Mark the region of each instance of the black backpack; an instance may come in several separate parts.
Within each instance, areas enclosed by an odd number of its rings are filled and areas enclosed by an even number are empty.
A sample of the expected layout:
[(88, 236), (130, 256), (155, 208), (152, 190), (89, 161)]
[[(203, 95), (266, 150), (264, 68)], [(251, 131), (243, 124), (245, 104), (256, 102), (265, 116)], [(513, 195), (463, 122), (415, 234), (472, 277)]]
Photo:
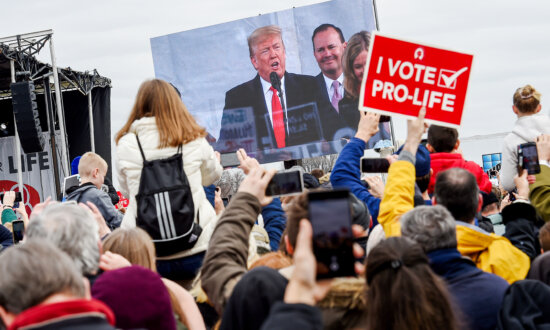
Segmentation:
[(138, 136), (136, 135), (137, 142), (143, 159), (143, 165), (138, 192), (136, 196), (137, 206), (136, 225), (147, 232), (152, 237), (156, 250), (156, 256), (161, 257), (168, 256), (191, 248), (195, 245), (202, 231), (200, 225), (194, 221), (194, 205), (188, 179), (183, 169), (182, 146), (178, 147), (177, 153), (168, 158), (148, 161), (146, 159)]

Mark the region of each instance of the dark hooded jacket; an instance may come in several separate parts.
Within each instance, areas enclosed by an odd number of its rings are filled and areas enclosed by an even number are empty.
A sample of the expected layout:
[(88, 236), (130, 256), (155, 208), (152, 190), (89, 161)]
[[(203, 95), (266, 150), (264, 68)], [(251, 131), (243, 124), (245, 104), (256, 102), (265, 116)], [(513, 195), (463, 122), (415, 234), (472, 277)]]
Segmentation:
[(509, 287), (505, 294), (499, 314), (497, 329), (515, 330), (518, 329), (550, 329), (550, 286), (538, 281), (530, 280), (523, 280), (516, 282)]
[(511, 243), (526, 254), (532, 260), (539, 255), (541, 250), (540, 243), (538, 239), (538, 229), (535, 223), (537, 222), (536, 210), (530, 204), (522, 202), (514, 202), (514, 203), (505, 207), (502, 212), (503, 222), (506, 227), (505, 232), (503, 236), (509, 239)]

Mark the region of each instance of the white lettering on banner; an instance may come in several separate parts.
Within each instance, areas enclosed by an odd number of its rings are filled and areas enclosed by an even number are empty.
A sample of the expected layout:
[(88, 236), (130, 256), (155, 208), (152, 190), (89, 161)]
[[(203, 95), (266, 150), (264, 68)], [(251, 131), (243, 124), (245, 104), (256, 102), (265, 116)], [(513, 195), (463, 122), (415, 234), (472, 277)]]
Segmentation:
[(383, 62), (383, 57), (381, 56), (380, 55), (379, 59), (376, 72), (378, 74), (380, 73)]
[[(426, 106), (433, 109), (436, 105), (441, 105), (441, 109), (449, 112), (453, 112), (455, 103), (456, 95), (451, 93), (444, 93), (427, 89), (423, 89), (417, 88), (411, 93), (406, 85), (402, 84), (395, 85), (394, 83), (387, 81), (382, 81), (374, 78), (372, 88), (372, 97), (380, 96), (384, 99), (401, 103), (411, 101), (414, 106)], [(437, 84), (438, 87), (444, 87), (451, 90), (455, 88), (457, 79), (463, 72), (467, 71), (467, 67), (455, 71), (433, 67), (407, 61), (395, 60), (389, 57), (387, 60), (389, 77), (393, 77), (397, 74), (402, 80), (407, 80), (414, 79), (415, 82), (421, 82), (428, 85), (436, 85), (436, 77), (438, 77)], [(381, 55), (378, 59), (376, 74), (381, 72), (384, 66), (384, 59)]]
[(438, 91), (424, 90), (423, 91), (419, 88), (415, 88), (412, 95), (406, 85), (400, 84), (396, 86), (391, 82), (386, 82), (377, 79), (373, 80), (372, 96), (375, 97), (380, 92), (382, 92), (382, 98), (390, 101), (394, 101), (401, 103), (408, 101), (417, 106), (426, 106), (433, 109), (436, 104), (441, 104), (441, 109), (450, 112), (454, 111), (454, 101), (456, 97), (454, 94), (442, 93)]

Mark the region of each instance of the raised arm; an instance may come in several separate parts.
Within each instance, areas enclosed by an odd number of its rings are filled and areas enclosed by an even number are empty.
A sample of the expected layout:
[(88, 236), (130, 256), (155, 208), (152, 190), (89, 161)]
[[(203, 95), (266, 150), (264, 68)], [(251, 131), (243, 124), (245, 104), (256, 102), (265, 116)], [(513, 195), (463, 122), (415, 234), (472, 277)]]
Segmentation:
[(346, 187), (358, 198), (366, 203), (373, 220), (376, 221), (379, 209), (380, 199), (371, 195), (360, 179), (360, 160), (363, 155), (366, 144), (371, 137), (375, 135), (378, 130), (378, 122), (381, 115), (361, 112), (361, 117), (359, 123), (358, 130), (356, 134), (344, 148), (341, 152), (335, 164), (330, 177), (331, 183), (333, 187)]
[(247, 270), (248, 246), (250, 233), (263, 205), (267, 204), (272, 200), (265, 197), (265, 190), (275, 171), (267, 171), (261, 168), (254, 168), (243, 181), (237, 193), (231, 200), (217, 224), (210, 241), (201, 272), (202, 287), (217, 311), (221, 315), (234, 287)]
[(421, 108), (417, 119), (408, 121), (408, 128), (407, 139), (398, 160), (392, 163), (390, 167), (382, 201), (380, 205), (380, 211), (378, 220), (384, 229), (386, 237), (401, 235), (399, 219), (401, 215), (414, 208), (414, 194), (416, 173), (415, 166), (416, 153), (421, 140), (422, 135), (425, 131), (428, 125), (424, 123), (425, 112), (425, 108)]

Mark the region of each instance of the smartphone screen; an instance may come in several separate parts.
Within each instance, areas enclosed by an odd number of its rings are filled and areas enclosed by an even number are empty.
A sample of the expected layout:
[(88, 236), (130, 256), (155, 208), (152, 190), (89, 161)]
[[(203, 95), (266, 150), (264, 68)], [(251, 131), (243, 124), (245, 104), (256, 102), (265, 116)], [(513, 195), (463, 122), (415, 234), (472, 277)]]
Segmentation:
[(355, 276), (354, 265), (355, 260), (353, 254), (353, 237), (351, 229), (351, 207), (349, 199), (349, 191), (343, 190), (336, 190), (332, 191), (321, 191), (308, 193), (309, 209), (309, 219), (312, 225), (313, 231), (313, 247), (317, 262), (317, 278), (329, 278), (345, 276)]
[(14, 244), (18, 244), (19, 242), (23, 240), (24, 232), (25, 228), (24, 227), (24, 222), (21, 220), (12, 221), (13, 238)]
[(361, 172), (366, 173), (387, 173), (390, 165), (387, 159), (383, 158), (361, 158)]
[(283, 196), (299, 194), (303, 191), (303, 180), (301, 171), (291, 171), (287, 172), (280, 172), (275, 174), (272, 179), (269, 183), (266, 189), (266, 196)]
[(533, 141), (528, 143), (522, 144), (518, 146), (518, 157), (520, 158), (518, 163), (520, 164), (522, 169), (526, 169), (529, 175), (536, 174), (540, 173), (540, 167), (539, 163), (537, 150), (536, 145)]
[(236, 151), (231, 153), (225, 153), (220, 155), (220, 160), (223, 168), (230, 167), (236, 167), (240, 165), (240, 161), (238, 159)]

